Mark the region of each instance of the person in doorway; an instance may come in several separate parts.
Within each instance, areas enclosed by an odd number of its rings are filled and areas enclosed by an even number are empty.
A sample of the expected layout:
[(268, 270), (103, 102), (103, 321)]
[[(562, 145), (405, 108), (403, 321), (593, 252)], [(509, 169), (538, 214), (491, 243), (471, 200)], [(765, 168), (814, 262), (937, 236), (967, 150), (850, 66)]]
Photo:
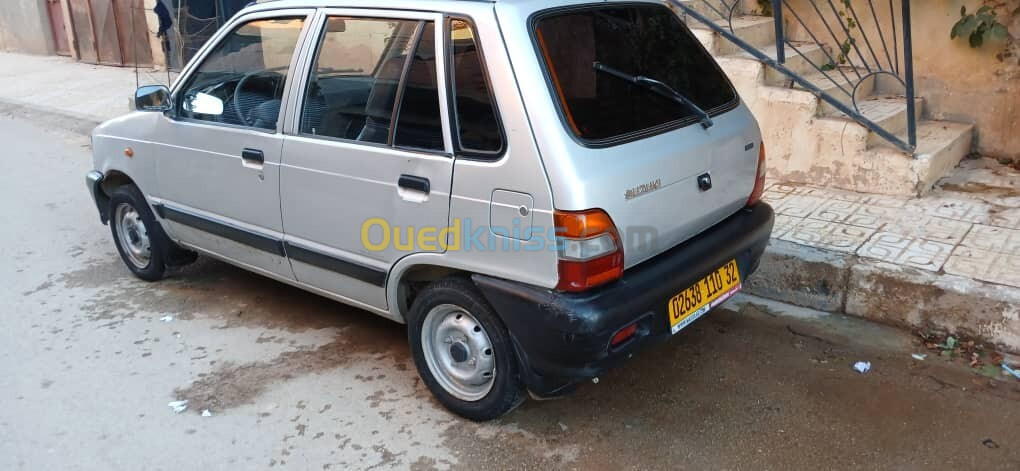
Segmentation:
[(171, 56), (171, 44), (168, 32), (173, 25), (173, 19), (168, 8), (166, 6), (162, 0), (156, 0), (154, 11), (158, 19), (158, 30), (156, 36), (161, 39), (162, 48), (165, 57), (169, 59)]

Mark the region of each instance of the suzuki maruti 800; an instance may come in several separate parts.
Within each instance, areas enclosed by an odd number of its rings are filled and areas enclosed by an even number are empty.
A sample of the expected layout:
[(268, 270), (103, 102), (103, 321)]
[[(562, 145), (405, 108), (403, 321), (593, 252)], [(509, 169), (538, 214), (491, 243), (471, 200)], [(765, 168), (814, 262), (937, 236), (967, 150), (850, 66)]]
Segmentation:
[(94, 170), (87, 175), (88, 187), (127, 267), (141, 279), (153, 281), (202, 254), (403, 323), (418, 372), (439, 403), (474, 421), (500, 417), (531, 396), (546, 398), (563, 395), (652, 344), (667, 340), (735, 293), (756, 268), (773, 226), (773, 210), (759, 200), (764, 186), (765, 152), (757, 123), (719, 67), (671, 7), (656, 1), (526, 0), (469, 1), (394, 0), (383, 6), (371, 0), (280, 0), (249, 6), (226, 23), (193, 58), (171, 87), (147, 86), (136, 91), (137, 111), (102, 124), (93, 132)]

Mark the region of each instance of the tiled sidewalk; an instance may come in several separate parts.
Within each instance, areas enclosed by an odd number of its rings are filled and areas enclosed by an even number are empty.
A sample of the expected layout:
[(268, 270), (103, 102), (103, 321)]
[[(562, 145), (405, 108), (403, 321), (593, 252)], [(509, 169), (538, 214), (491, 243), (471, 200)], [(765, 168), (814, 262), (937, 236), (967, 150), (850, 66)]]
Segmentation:
[(800, 185), (774, 184), (767, 189), (764, 199), (776, 208), (777, 216), (773, 237), (799, 244), (930, 271), (946, 273), (998, 284), (1020, 287), (1020, 196), (1011, 193), (999, 194), (991, 198), (968, 192), (937, 191), (926, 197), (911, 199), (858, 193)]

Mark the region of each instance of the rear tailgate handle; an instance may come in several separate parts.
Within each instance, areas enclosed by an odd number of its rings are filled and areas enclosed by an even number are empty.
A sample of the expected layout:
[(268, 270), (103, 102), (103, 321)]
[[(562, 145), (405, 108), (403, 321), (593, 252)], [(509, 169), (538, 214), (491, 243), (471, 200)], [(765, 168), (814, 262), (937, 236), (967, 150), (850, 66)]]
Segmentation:
[(261, 150), (248, 148), (244, 148), (241, 154), (242, 160), (242, 164), (253, 165), (261, 167), (264, 163), (265, 159), (264, 154)]
[(427, 195), (430, 193), (430, 183), (429, 179), (411, 175), (402, 174), (399, 178), (398, 183), (399, 187), (410, 190), (421, 192)]

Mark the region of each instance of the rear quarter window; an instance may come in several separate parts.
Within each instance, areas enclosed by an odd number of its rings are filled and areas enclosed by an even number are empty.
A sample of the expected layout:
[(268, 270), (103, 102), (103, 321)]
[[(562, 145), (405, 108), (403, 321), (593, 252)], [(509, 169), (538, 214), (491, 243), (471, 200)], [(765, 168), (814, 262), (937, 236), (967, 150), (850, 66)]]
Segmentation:
[(595, 5), (539, 12), (532, 20), (534, 39), (554, 97), (558, 102), (567, 126), (583, 142), (590, 145), (612, 145), (696, 123), (698, 118), (686, 105), (628, 81), (596, 70), (593, 64), (600, 63), (634, 76), (643, 76), (663, 82), (692, 101), (712, 116), (736, 108), (738, 97), (727, 77), (690, 31), (670, 9), (660, 5), (630, 4), (626, 5)]

